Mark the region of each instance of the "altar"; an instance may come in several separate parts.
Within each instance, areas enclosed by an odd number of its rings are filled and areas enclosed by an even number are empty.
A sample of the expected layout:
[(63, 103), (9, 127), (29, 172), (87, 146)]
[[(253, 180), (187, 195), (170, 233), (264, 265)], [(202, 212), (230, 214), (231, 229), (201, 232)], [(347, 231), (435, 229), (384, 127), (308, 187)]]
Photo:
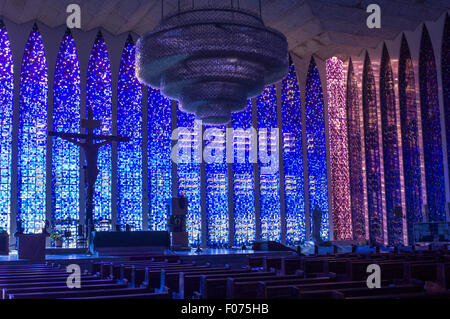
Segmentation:
[(124, 232), (120, 231), (110, 232), (101, 232), (93, 231), (90, 237), (89, 248), (91, 253), (97, 253), (99, 256), (104, 255), (138, 254), (143, 253), (156, 252), (161, 253), (170, 248), (170, 239), (168, 231), (142, 231)]

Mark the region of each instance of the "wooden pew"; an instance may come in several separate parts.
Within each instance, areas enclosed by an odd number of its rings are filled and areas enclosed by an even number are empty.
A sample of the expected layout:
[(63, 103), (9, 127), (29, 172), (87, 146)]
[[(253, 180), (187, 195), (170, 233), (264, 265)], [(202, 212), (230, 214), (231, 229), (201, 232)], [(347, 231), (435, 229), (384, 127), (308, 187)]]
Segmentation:
[[(195, 292), (199, 292), (200, 288), (201, 276), (204, 274), (196, 274), (181, 272), (179, 275), (179, 284), (178, 293), (176, 296), (177, 298), (182, 299), (188, 298), (189, 299), (193, 297)], [(257, 273), (259, 272), (249, 269), (239, 269), (235, 270), (229, 270), (221, 274), (227, 275), (236, 274), (244, 274)]]
[[(105, 295), (89, 297), (77, 297), (76, 299), (134, 299), (169, 299), (170, 297), (168, 293), (130, 293), (132, 294), (114, 295)], [(73, 299), (75, 298), (60, 298), (63, 299)]]
[(336, 290), (314, 290), (312, 291), (307, 291), (299, 293), (298, 298), (303, 299), (345, 299), (344, 295), (338, 291)]
[[(123, 267), (121, 268), (120, 273), (119, 280), (127, 279), (131, 284), (133, 286), (139, 286), (142, 284), (148, 284), (150, 277), (147, 281), (146, 275), (149, 276), (149, 272), (157, 272), (161, 273), (162, 270), (174, 272), (187, 271), (193, 270), (194, 271), (209, 271), (211, 268), (208, 266), (195, 266), (188, 264), (187, 265), (167, 266), (164, 267), (158, 266), (157, 267), (151, 266), (142, 267), (141, 265), (137, 266)], [(154, 286), (155, 289), (159, 287)], [(161, 282), (159, 279), (159, 283)]]
[(250, 268), (262, 268), (263, 266), (263, 260), (264, 256), (249, 256), (247, 259), (247, 266)]
[(376, 289), (370, 289), (366, 287), (355, 288), (343, 289), (336, 289), (341, 293), (347, 298), (354, 297), (382, 295), (389, 295), (409, 293), (421, 293), (425, 292), (423, 286), (405, 285), (398, 285), (398, 286), (375, 288)]
[[(28, 288), (26, 289), (35, 289), (39, 290), (56, 287), (66, 287), (66, 281), (59, 281), (55, 282), (36, 282), (32, 283), (26, 282), (28, 283), (10, 284), (1, 285), (0, 289), (2, 289), (2, 299), (6, 299), (5, 293), (11, 290)], [(108, 280), (101, 279), (97, 280), (86, 280), (81, 283), (83, 287), (96, 285), (103, 284), (113, 284), (117, 282), (113, 280)]]
[[(233, 270), (223, 267), (225, 268), (212, 268), (205, 270), (185, 270), (181, 272), (177, 271), (167, 270), (163, 270), (161, 273), (160, 287), (160, 291), (167, 289), (171, 292), (175, 292), (177, 296), (180, 294), (180, 287), (184, 285), (185, 281), (184, 280), (185, 276), (191, 276), (191, 278), (197, 276), (198, 278), (202, 275), (215, 275), (224, 274), (247, 273), (251, 270), (233, 269)], [(184, 281), (182, 285), (180, 285), (180, 280)], [(184, 290), (183, 293), (184, 296)]]
[(277, 276), (265, 278), (258, 277), (252, 278), (228, 278), (227, 280), (226, 299), (258, 299), (261, 297), (259, 294), (260, 283), (263, 282), (265, 286), (286, 285), (297, 284), (316, 283), (325, 282), (329, 280), (329, 278), (303, 278), (297, 275), (288, 275), (284, 276)]
[(19, 274), (14, 274), (9, 276), (5, 275), (6, 276), (0, 276), (0, 281), (19, 279), (32, 279), (42, 277), (46, 277), (48, 278), (66, 276), (66, 277), (70, 274), (65, 271), (61, 272), (47, 272), (35, 273), (27, 274), (29, 273)]
[(147, 293), (153, 293), (146, 288), (129, 288), (124, 286), (121, 288), (112, 288), (93, 290), (78, 290), (53, 292), (41, 293), (24, 293), (10, 294), (8, 299), (49, 299), (72, 298), (86, 297), (105, 296), (103, 297), (118, 295), (134, 294)]
[(381, 274), (382, 278), (391, 279), (404, 279), (404, 262), (400, 261), (381, 261), (383, 262), (375, 261), (351, 261), (347, 261), (346, 268), (346, 272), (345, 279), (348, 280), (357, 280), (355, 281), (366, 279), (369, 274), (367, 272), (367, 267), (371, 264), (378, 264), (381, 269)]
[(349, 297), (345, 299), (353, 300), (364, 299), (366, 300), (369, 299), (422, 299), (420, 300), (427, 299), (450, 299), (450, 292), (435, 293), (421, 292), (413, 292), (409, 293), (404, 293), (386, 294), (366, 296)]
[(440, 263), (416, 263), (406, 262), (404, 265), (405, 278), (405, 282), (411, 283), (413, 280), (428, 281), (436, 282), (439, 281), (438, 269)]
[(347, 288), (355, 288), (366, 287), (366, 281), (347, 281), (343, 282), (333, 281), (329, 281), (327, 282), (315, 283), (295, 284), (275, 286), (268, 286), (262, 283), (260, 285), (260, 294), (266, 299), (270, 299), (291, 298), (296, 299), (300, 297), (300, 293), (308, 291), (330, 291), (342, 289)]
[(249, 272), (251, 273), (237, 274), (217, 275), (202, 275), (200, 278), (200, 290), (198, 294), (195, 294), (201, 299), (222, 299), (226, 298), (226, 287), (228, 278), (240, 278), (261, 277), (259, 278), (268, 277), (273, 277), (275, 274), (272, 272)]
[(288, 275), (295, 274), (297, 270), (300, 270), (302, 266), (301, 258), (297, 257), (282, 257), (281, 262), (281, 269), (280, 274), (283, 275)]
[(109, 290), (128, 288), (128, 285), (125, 283), (97, 283), (99, 284), (87, 285), (82, 285), (81, 288), (73, 289), (68, 288), (67, 285), (63, 286), (43, 287), (25, 288), (9, 289), (3, 288), (3, 299), (13, 299), (9, 297), (10, 295), (29, 294), (40, 294), (48, 296), (48, 294), (64, 292), (68, 293), (75, 292), (83, 292), (103, 290), (111, 291)]
[[(5, 279), (0, 281), (0, 289), (3, 285), (7, 284), (11, 284), (16, 283), (18, 284), (23, 283), (28, 283), (49, 282), (66, 282), (67, 278), (68, 278), (68, 274), (67, 274), (63, 276), (51, 277), (44, 276), (32, 278), (23, 278)], [(95, 276), (87, 275), (81, 275), (81, 281), (83, 282), (89, 280), (98, 280), (99, 278)]]
[(147, 287), (156, 289), (160, 289), (164, 285), (161, 285), (161, 273), (164, 271), (179, 272), (188, 271), (201, 271), (209, 269), (209, 267), (203, 267), (205, 268), (199, 267), (182, 267), (184, 268), (169, 269), (165, 270), (161, 269), (146, 269), (145, 272), (145, 277), (144, 281), (142, 285)]

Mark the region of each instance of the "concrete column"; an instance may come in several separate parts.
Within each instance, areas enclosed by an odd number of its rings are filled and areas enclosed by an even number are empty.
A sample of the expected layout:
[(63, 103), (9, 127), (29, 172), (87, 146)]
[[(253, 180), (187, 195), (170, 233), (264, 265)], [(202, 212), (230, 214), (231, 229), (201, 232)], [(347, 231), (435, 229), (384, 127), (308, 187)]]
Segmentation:
[[(172, 197), (177, 197), (178, 195), (178, 182), (177, 167), (177, 163), (173, 161), (172, 162)], [(177, 128), (177, 102), (173, 100), (171, 102), (171, 124), (172, 134), (174, 133)], [(172, 140), (172, 150), (177, 144), (177, 140), (173, 139)], [(175, 138), (178, 138), (177, 134)]]
[(142, 88), (142, 152), (142, 211), (143, 229), (144, 231), (149, 230), (149, 199), (148, 170), (148, 88), (143, 85)]
[(234, 217), (235, 213), (234, 198), (234, 181), (233, 162), (234, 158), (233, 137), (231, 123), (228, 123), (226, 133), (226, 154), (228, 191), (228, 230), (229, 228), (228, 237), (228, 244), (230, 247), (234, 246), (235, 230), (235, 221)]
[(281, 234), (280, 239), (282, 244), (286, 244), (286, 235), (287, 231), (286, 226), (286, 215), (285, 192), (285, 178), (283, 156), (283, 140), (282, 105), (282, 82), (278, 82), (276, 85), (277, 109), (277, 126), (279, 131), (278, 138), (278, 143), (279, 177), (279, 185), (280, 207), (280, 224)]
[[(260, 210), (261, 210), (260, 205), (260, 180), (259, 159), (258, 155), (256, 161), (254, 164), (254, 175), (255, 197), (255, 241), (261, 240), (261, 220), (260, 215), (261, 217)], [(257, 110), (257, 105), (256, 98), (252, 98), (252, 124), (258, 134)], [(257, 142), (255, 146), (256, 150), (256, 154), (258, 154), (257, 150), (259, 149), (259, 139), (257, 134), (256, 138)]]
[(201, 206), (201, 247), (205, 249), (208, 245), (208, 219), (206, 205), (206, 179), (205, 162), (203, 159), (203, 151), (205, 144), (203, 137), (205, 129), (205, 127), (202, 123), (199, 130), (200, 148), (200, 156), (201, 161), (200, 166), (200, 184)]

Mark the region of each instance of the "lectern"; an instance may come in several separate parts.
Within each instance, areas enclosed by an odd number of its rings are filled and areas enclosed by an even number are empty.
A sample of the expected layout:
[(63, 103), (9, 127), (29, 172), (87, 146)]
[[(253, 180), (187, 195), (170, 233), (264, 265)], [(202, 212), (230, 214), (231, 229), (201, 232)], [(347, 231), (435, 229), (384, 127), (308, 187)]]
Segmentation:
[(169, 231), (171, 235), (171, 244), (172, 248), (184, 248), (188, 247), (188, 234), (186, 228), (186, 217), (188, 210), (188, 203), (187, 198), (182, 197), (180, 198), (171, 198), (167, 203), (168, 221), (168, 225)]
[(37, 262), (45, 262), (45, 250), (46, 234), (18, 234), (18, 255), (19, 259), (26, 259), (30, 261)]

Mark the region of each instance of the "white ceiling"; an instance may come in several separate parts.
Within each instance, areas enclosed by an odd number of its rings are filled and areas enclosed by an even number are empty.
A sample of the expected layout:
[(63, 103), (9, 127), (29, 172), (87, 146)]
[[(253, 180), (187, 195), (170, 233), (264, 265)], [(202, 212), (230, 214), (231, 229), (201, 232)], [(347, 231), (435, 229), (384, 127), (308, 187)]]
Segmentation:
[[(284, 33), (288, 39), (290, 51), (302, 59), (314, 54), (323, 59), (336, 55), (343, 56), (359, 54), (363, 48), (374, 48), (384, 39), (394, 39), (401, 31), (414, 30), (422, 21), (436, 21), (450, 6), (450, 0), (262, 0), (262, 14), (265, 24)], [(0, 15), (18, 24), (33, 20), (37, 20), (51, 27), (64, 25), (67, 17), (66, 8), (68, 4), (76, 3), (80, 5), (82, 12), (82, 30), (90, 30), (101, 27), (113, 34), (133, 32), (141, 35), (153, 29), (161, 18), (161, 0), (0, 0)], [(381, 7), (381, 29), (369, 29), (366, 25), (367, 16), (366, 7), (372, 3), (378, 3)], [(239, 0), (240, 7), (259, 13), (258, 0)], [(164, 0), (164, 12), (169, 13), (178, 9), (178, 0)], [(195, 0), (196, 6), (212, 3), (230, 4), (231, 0)], [(181, 8), (191, 6), (192, 0), (180, 0)], [(232, 0), (236, 6), (238, 0)]]

